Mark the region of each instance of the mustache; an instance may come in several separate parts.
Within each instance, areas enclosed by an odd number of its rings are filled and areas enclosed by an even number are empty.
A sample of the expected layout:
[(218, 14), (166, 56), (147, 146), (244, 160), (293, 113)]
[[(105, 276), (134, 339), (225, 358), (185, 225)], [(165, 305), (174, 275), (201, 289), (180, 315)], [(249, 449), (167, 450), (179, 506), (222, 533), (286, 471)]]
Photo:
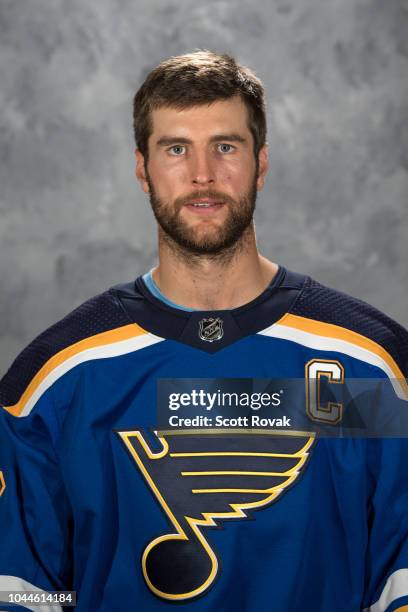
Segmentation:
[(220, 192), (212, 190), (200, 191), (196, 191), (192, 192), (187, 196), (183, 196), (176, 199), (174, 203), (176, 208), (178, 209), (194, 199), (202, 198), (206, 198), (229, 204), (235, 204), (235, 200), (229, 196)]

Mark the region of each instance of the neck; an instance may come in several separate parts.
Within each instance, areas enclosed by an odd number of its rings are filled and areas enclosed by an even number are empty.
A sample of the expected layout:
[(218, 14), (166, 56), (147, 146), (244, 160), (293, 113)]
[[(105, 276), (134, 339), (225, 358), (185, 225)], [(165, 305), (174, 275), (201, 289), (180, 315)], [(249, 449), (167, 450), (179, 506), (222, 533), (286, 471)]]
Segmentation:
[(267, 287), (278, 270), (278, 266), (261, 255), (257, 249), (254, 228), (252, 223), (233, 247), (217, 255), (197, 255), (186, 252), (173, 242), (159, 229), (159, 264), (153, 272), (153, 278), (163, 294), (172, 301), (190, 308), (202, 310), (216, 310), (236, 308), (254, 299)]

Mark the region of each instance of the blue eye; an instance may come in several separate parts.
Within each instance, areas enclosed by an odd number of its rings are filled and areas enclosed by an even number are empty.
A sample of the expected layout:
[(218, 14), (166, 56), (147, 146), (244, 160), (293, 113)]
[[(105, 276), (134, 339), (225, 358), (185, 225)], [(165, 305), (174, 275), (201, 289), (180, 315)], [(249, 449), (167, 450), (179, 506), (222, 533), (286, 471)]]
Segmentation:
[(170, 146), (169, 152), (173, 155), (177, 156), (181, 155), (184, 151), (185, 147), (181, 145), (175, 145), (171, 147)]
[(220, 152), (225, 153), (229, 153), (233, 148), (233, 146), (229, 144), (225, 143), (222, 143), (218, 145)]

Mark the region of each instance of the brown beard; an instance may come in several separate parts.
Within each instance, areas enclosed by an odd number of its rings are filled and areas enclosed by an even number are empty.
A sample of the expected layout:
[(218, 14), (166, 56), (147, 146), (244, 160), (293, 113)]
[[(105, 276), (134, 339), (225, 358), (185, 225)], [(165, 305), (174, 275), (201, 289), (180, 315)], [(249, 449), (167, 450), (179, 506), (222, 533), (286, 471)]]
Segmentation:
[[(251, 186), (247, 193), (237, 201), (222, 193), (209, 189), (205, 191), (196, 191), (191, 193), (186, 197), (176, 199), (173, 206), (159, 199), (156, 193), (150, 177), (146, 169), (146, 177), (150, 192), (150, 201), (154, 215), (167, 242), (185, 253), (196, 255), (204, 255), (217, 256), (233, 250), (237, 247), (246, 229), (251, 225), (255, 208), (257, 193), (256, 187), (258, 167), (253, 177)], [(205, 197), (224, 202), (228, 208), (229, 213), (225, 222), (217, 231), (200, 238), (195, 235), (194, 229), (190, 227), (181, 219), (180, 214), (182, 207), (192, 199)]]

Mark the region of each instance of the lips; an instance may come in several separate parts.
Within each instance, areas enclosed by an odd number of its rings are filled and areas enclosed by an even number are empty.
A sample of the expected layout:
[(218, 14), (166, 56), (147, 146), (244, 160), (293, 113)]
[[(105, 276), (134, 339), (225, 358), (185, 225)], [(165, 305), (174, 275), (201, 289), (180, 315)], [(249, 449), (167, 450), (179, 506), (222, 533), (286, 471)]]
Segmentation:
[(191, 206), (195, 208), (209, 208), (217, 206), (222, 206), (223, 202), (217, 202), (216, 200), (206, 199), (202, 198), (204, 199), (198, 200), (191, 200), (187, 202), (186, 206)]
[(201, 215), (210, 215), (215, 213), (219, 210), (224, 206), (224, 202), (213, 200), (207, 200), (203, 199), (201, 200), (193, 200), (187, 203), (185, 206), (191, 213)]

